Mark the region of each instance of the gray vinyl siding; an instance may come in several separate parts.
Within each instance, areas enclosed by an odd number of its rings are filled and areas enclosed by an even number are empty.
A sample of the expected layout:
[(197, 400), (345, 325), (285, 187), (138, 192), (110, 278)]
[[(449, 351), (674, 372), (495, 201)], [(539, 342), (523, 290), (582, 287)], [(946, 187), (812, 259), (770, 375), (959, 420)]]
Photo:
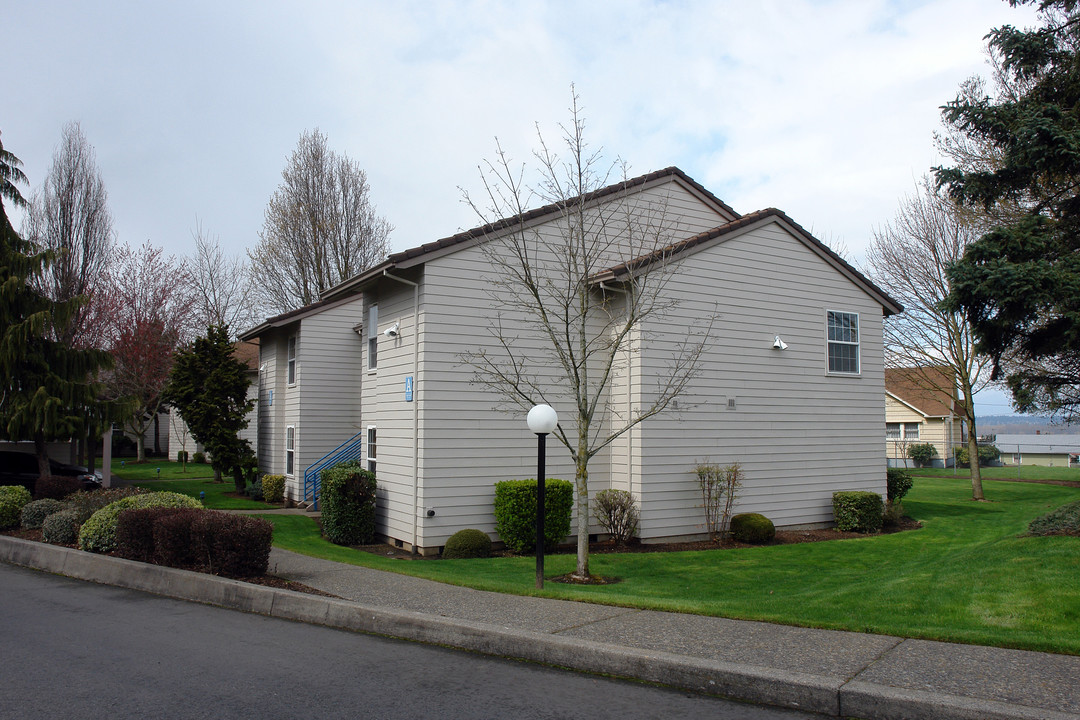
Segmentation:
[[(768, 224), (684, 258), (678, 264), (680, 307), (675, 316), (645, 329), (650, 336), (642, 355), (642, 374), (648, 378), (664, 372), (667, 351), (688, 332), (705, 326), (715, 300), (719, 311), (712, 330), (712, 347), (679, 412), (658, 416), (643, 424), (638, 445), (640, 473), (649, 480), (642, 490), (642, 537), (687, 536), (704, 532), (700, 493), (692, 467), (698, 459), (741, 464), (746, 475), (735, 512), (761, 512), (779, 527), (832, 521), (831, 494), (838, 490), (866, 490), (884, 493), (885, 483), (881, 306), (778, 224)], [(853, 312), (859, 315), (861, 373), (857, 376), (829, 375), (826, 367), (826, 310)], [(789, 345), (786, 351), (771, 348), (777, 333)], [(736, 409), (727, 409), (727, 399), (735, 398)], [(646, 403), (650, 388), (642, 386)]]
[[(279, 376), (277, 355), (279, 338), (278, 334), (268, 332), (260, 337), (260, 365), (258, 386), (259, 398), (257, 407), (258, 453), (260, 472), (268, 474), (282, 474), (284, 470), (283, 439), (283, 430), (279, 419), (282, 397), (277, 387)], [(270, 404), (270, 390), (274, 391), (275, 401), (274, 406)]]

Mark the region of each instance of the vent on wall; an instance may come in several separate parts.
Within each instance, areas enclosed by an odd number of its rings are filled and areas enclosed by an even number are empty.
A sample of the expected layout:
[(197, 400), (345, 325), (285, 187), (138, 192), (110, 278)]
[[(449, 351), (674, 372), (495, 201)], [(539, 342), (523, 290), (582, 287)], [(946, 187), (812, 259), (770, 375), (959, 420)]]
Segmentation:
[(737, 403), (736, 398), (732, 397), (727, 399), (727, 410), (737, 410)]

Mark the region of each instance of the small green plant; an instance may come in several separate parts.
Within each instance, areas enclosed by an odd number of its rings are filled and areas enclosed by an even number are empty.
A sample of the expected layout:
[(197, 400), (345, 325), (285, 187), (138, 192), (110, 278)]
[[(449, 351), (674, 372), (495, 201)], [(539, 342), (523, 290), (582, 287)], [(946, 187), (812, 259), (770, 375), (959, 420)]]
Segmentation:
[(833, 505), (836, 528), (842, 531), (869, 533), (877, 532), (881, 529), (884, 515), (884, 503), (881, 496), (876, 493), (861, 491), (839, 491), (833, 493)]
[(706, 529), (713, 541), (717, 543), (728, 529), (733, 508), (743, 481), (743, 474), (741, 464), (735, 463), (725, 466), (707, 462), (699, 462), (694, 468), (702, 495)]
[[(996, 446), (990, 445), (978, 445), (978, 458), (980, 466), (986, 465), (999, 459), (1000, 455), (1000, 451)], [(956, 463), (962, 467), (968, 467), (970, 463), (968, 448), (965, 446), (957, 446), (955, 450)]]
[(376, 476), (354, 461), (337, 465), (321, 471), (321, 490), (320, 497), (323, 531), (327, 539), (336, 544), (343, 545), (367, 544), (372, 541), (375, 532)]
[(742, 513), (732, 517), (730, 523), (732, 537), (735, 541), (751, 544), (762, 544), (772, 541), (775, 537), (775, 527), (773, 522), (763, 515), (756, 513)]
[(264, 501), (264, 491), (262, 481), (257, 480), (248, 486), (246, 491), (249, 497), (253, 500), (260, 501)]
[(1038, 536), (1053, 535), (1059, 535), (1080, 536), (1080, 500), (1065, 505), (1048, 514), (1034, 520), (1029, 525), (1028, 530), (1029, 534)]
[(79, 530), (78, 545), (81, 550), (99, 553), (108, 553), (115, 549), (117, 524), (120, 513), (125, 509), (154, 507), (193, 508), (203, 508), (198, 500), (182, 494), (170, 492), (153, 492), (120, 499), (102, 508), (89, 517)]
[(189, 453), (185, 450), (181, 450), (177, 452), (177, 462), (182, 463), (186, 463), (189, 458)]
[(462, 559), (491, 557), (492, 543), (490, 537), (482, 531), (477, 529), (463, 529), (453, 534), (447, 541), (443, 549), (442, 557), (446, 559)]
[(263, 492), (263, 498), (266, 503), (281, 503), (284, 501), (285, 475), (272, 475), (268, 474), (262, 476), (261, 480)]
[(192, 462), (198, 464), (206, 464), (206, 457), (205, 453), (200, 451), (195, 451), (192, 456)]
[(40, 529), (44, 521), (48, 516), (66, 509), (66, 505), (62, 502), (58, 500), (50, 498), (46, 498), (32, 501), (23, 506), (20, 516), (21, 526), (26, 529)]
[(612, 538), (616, 546), (620, 546), (626, 543), (637, 534), (640, 515), (634, 496), (628, 491), (613, 489), (600, 491), (595, 497), (593, 504), (593, 514), (596, 520)]
[[(537, 483), (535, 479), (520, 480), (508, 480), (495, 483), (495, 530), (508, 549), (518, 553), (534, 552), (536, 543)], [(559, 479), (546, 479), (545, 488), (544, 551), (549, 552), (554, 550), (562, 539), (569, 535), (573, 497), (573, 487), (570, 482)]]
[(49, 515), (42, 523), (42, 536), (44, 541), (51, 544), (68, 545), (74, 545), (78, 539), (79, 526), (81, 521), (78, 512), (74, 510), (66, 510)]
[(887, 499), (890, 504), (896, 503), (900, 503), (903, 498), (910, 490), (913, 484), (913, 480), (911, 474), (905, 470), (900, 468), (887, 468)]
[(931, 463), (932, 459), (937, 453), (935, 446), (930, 443), (917, 443), (908, 447), (908, 456), (915, 461), (918, 467), (923, 467), (927, 466)]
[(0, 486), (0, 530), (19, 526), (22, 508), (31, 501), (31, 494), (26, 488), (20, 485), (14, 486)]

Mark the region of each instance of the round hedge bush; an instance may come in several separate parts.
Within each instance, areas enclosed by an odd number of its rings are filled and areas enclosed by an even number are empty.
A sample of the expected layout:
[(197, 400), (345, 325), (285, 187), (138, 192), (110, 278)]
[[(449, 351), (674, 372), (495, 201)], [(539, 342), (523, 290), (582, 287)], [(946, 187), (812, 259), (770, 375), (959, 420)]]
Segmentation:
[(0, 530), (18, 526), (20, 522), (20, 516), (22, 508), (31, 501), (30, 492), (24, 487), (20, 485), (14, 486), (0, 486)]
[(776, 530), (773, 522), (763, 515), (756, 513), (745, 513), (732, 516), (730, 526), (733, 538), (737, 541), (752, 544), (761, 544), (769, 542), (774, 539)]
[(55, 499), (49, 498), (35, 500), (27, 504), (22, 508), (21, 515), (21, 526), (26, 529), (40, 529), (44, 521), (48, 516), (61, 511), (66, 507), (65, 503)]
[(192, 508), (203, 508), (199, 501), (189, 496), (171, 492), (153, 492), (142, 495), (137, 495), (120, 499), (98, 510), (83, 524), (78, 537), (78, 547), (82, 550), (99, 553), (107, 553), (113, 551), (116, 545), (116, 532), (119, 516), (122, 510), (153, 507)]
[(74, 545), (77, 541), (79, 526), (79, 513), (74, 510), (64, 510), (50, 515), (44, 519), (42, 526), (42, 535), (44, 541), (51, 544)]
[(455, 533), (447, 540), (442, 553), (443, 558), (450, 559), (461, 559), (490, 557), (492, 548), (492, 542), (488, 535), (479, 529), (464, 529)]

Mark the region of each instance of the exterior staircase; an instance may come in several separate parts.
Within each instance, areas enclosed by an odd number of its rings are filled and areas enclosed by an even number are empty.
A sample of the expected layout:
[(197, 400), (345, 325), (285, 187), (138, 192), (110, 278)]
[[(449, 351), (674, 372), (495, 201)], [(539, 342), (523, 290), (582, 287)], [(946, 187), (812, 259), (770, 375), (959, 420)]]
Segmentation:
[(321, 487), (321, 479), (320, 474), (323, 469), (351, 460), (362, 458), (362, 446), (364, 431), (361, 431), (325, 455), (306, 469), (304, 475), (304, 499), (298, 503), (298, 507), (318, 511), (319, 507), (318, 503)]

